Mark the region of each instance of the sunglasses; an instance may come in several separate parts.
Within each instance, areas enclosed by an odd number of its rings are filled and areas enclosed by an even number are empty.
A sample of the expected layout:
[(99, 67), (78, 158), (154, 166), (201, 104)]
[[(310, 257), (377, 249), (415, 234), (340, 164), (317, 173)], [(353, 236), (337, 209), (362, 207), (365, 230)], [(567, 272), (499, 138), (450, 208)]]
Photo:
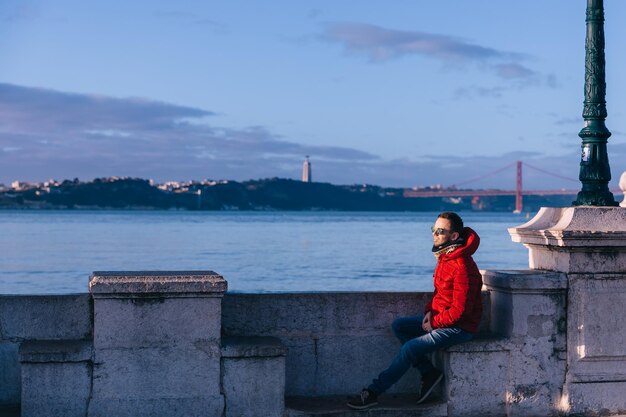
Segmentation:
[(434, 226), (432, 227), (431, 228), (431, 232), (437, 236), (443, 235), (444, 233), (449, 232), (449, 231), (443, 228), (435, 228)]

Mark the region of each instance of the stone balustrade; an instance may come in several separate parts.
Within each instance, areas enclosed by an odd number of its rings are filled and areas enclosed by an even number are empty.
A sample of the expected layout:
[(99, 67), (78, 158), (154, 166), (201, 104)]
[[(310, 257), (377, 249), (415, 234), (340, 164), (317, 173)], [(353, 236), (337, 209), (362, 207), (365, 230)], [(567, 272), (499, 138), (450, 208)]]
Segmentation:
[[(20, 404), (23, 416), (42, 415), (42, 410), (65, 416), (201, 416), (307, 416), (316, 414), (303, 408), (307, 398), (318, 398), (314, 404), (334, 404), (338, 409), (325, 408), (326, 415), (350, 415), (343, 405), (346, 396), (357, 392), (388, 363), (399, 347), (389, 327), (394, 317), (420, 312), (432, 294), (379, 292), (263, 294), (225, 294), (226, 282), (216, 273), (199, 271), (175, 272), (94, 273), (88, 295), (44, 296), (0, 296), (0, 412)], [(422, 406), (381, 402), (381, 407), (369, 415), (401, 416), (488, 416), (615, 415), (626, 411), (626, 318), (621, 307), (626, 299), (626, 223), (623, 208), (585, 208), (543, 209), (533, 221), (511, 230), (512, 237), (529, 247), (531, 269), (518, 271), (484, 271), (483, 301), (485, 308), (480, 333), (474, 341), (448, 348), (434, 358), (447, 376), (438, 401)], [(388, 394), (393, 399), (418, 390), (419, 376), (411, 370)]]

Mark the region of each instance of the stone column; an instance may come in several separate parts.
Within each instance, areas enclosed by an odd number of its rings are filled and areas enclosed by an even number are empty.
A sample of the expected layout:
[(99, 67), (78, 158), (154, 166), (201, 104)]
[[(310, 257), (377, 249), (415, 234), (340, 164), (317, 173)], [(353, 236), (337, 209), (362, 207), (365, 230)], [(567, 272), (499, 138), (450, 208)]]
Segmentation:
[(525, 224), (508, 230), (514, 241), (522, 243), (529, 249), (529, 265), (531, 269), (558, 271), (566, 274), (568, 287), (567, 304), (567, 367), (562, 395), (556, 406), (558, 411), (575, 414), (618, 413), (626, 409), (626, 314), (626, 209), (619, 207), (582, 207), (542, 208), (532, 220)]
[(179, 271), (175, 272), (94, 272), (88, 284), (94, 301), (94, 361), (92, 393), (89, 405), (89, 417), (132, 416), (218, 416), (223, 414), (224, 402), (220, 389), (220, 352), (221, 300), (228, 284), (222, 277), (210, 271)]

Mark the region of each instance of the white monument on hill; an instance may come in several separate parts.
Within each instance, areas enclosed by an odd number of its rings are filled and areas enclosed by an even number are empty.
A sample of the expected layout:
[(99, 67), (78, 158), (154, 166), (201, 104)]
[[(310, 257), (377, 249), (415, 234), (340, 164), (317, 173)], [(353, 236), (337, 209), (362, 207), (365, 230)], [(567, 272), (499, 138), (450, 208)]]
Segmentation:
[(311, 164), (309, 160), (309, 156), (307, 155), (305, 160), (303, 164), (302, 177), (302, 181), (305, 182), (312, 182), (312, 177)]

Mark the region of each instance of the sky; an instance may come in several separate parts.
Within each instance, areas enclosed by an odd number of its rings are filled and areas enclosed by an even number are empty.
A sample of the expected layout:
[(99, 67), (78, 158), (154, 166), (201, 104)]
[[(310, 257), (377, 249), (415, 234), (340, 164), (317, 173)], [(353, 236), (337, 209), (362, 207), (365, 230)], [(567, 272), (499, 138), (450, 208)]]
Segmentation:
[[(0, 183), (76, 178), (86, 181), (99, 177), (120, 176), (150, 178), (158, 182), (212, 179), (300, 178), (305, 155), (310, 155), (314, 181), (401, 187), (442, 186), (515, 189), (515, 160), (524, 162), (524, 189), (579, 189), (580, 131), (583, 125), (585, 0), (420, 1), (326, 0), (133, 1), (3, 0), (0, 4)], [(608, 128), (612, 133), (608, 146), (614, 188), (626, 166), (626, 56), (622, 51), (626, 32), (626, 1), (606, 0), (605, 17)]]

